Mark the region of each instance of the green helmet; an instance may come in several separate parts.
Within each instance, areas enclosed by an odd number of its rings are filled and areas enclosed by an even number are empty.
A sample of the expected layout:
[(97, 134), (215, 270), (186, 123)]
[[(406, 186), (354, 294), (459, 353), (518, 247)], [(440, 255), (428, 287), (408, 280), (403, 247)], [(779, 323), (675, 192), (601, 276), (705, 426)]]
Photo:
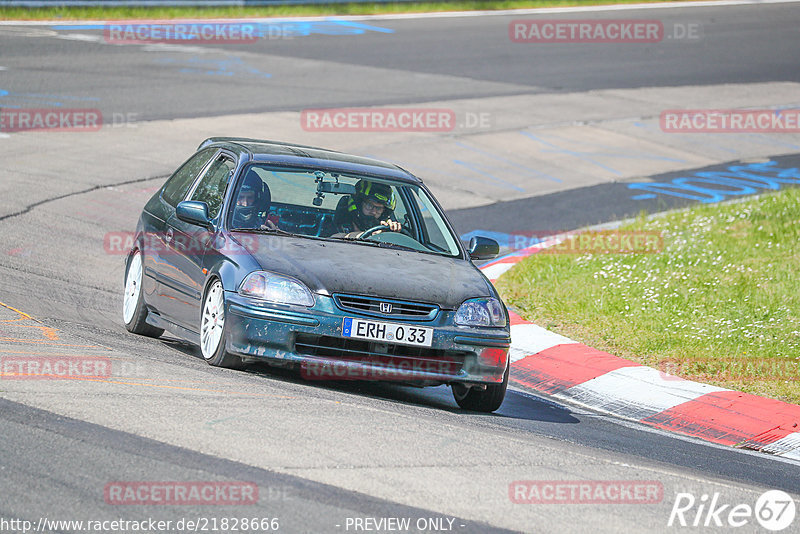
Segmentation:
[(392, 187), (386, 184), (368, 181), (363, 179), (355, 185), (356, 191), (355, 199), (359, 205), (368, 198), (383, 205), (390, 210), (394, 210), (396, 206), (396, 197)]

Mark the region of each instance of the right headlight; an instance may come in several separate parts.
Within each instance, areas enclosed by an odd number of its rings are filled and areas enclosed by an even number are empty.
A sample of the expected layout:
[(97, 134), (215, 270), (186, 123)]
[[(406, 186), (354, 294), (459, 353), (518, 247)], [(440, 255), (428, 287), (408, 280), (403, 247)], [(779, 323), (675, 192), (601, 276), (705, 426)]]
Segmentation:
[(300, 281), (286, 276), (264, 271), (256, 271), (249, 274), (242, 283), (238, 292), (243, 296), (256, 298), (275, 303), (310, 307), (314, 305), (314, 298), (309, 289)]
[(458, 309), (455, 316), (455, 324), (465, 326), (500, 327), (506, 326), (506, 319), (501, 302), (495, 298), (489, 297), (467, 299)]

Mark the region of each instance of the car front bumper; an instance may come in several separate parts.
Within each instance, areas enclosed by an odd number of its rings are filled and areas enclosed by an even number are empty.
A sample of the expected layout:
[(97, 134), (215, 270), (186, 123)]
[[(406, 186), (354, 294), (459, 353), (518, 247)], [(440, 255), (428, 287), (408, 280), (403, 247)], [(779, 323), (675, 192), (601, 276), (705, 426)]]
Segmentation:
[[(433, 320), (421, 321), (400, 320), (395, 317), (382, 319), (344, 311), (338, 308), (331, 297), (316, 295), (315, 305), (310, 308), (276, 305), (245, 297), (233, 292), (226, 292), (227, 351), (250, 360), (264, 360), (272, 363), (297, 364), (304, 378), (320, 380), (364, 380), (393, 381), (426, 385), (449, 383), (494, 384), (501, 383), (508, 360), (510, 337), (508, 329), (467, 327), (458, 326), (453, 323), (454, 311), (440, 310)], [(431, 347), (418, 347), (353, 339), (342, 336), (343, 320), (347, 317), (360, 317), (365, 319), (429, 327), (434, 329)]]

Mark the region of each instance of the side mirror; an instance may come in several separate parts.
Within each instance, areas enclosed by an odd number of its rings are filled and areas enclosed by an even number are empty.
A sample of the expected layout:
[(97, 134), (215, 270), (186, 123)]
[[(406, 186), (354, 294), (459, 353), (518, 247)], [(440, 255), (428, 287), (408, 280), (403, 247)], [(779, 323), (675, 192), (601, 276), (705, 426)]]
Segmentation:
[(499, 253), (499, 245), (495, 240), (488, 238), (479, 236), (475, 236), (470, 239), (468, 250), (470, 258), (473, 260), (486, 260), (495, 258)]
[(176, 208), (176, 215), (179, 220), (192, 224), (206, 228), (210, 228), (212, 226), (209, 217), (208, 206), (205, 202), (195, 201), (181, 201)]

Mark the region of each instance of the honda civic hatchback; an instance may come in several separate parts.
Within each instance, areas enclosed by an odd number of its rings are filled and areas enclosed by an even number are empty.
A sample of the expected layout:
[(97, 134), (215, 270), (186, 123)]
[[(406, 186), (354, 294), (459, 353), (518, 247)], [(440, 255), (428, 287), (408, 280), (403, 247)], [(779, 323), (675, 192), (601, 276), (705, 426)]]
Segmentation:
[(509, 381), (509, 314), (493, 286), (472, 262), (497, 256), (498, 243), (476, 236), (464, 247), (436, 200), (420, 179), (396, 165), (323, 149), (269, 141), (235, 138), (208, 138), (146, 204), (139, 219), (131, 251), (126, 257), (122, 319), (130, 333), (158, 337), (166, 330), (199, 346), (204, 359), (213, 366), (236, 368), (259, 362), (296, 369), (308, 380), (373, 380), (421, 386), (450, 385), (457, 404), (467, 410), (490, 412), (500, 407)]

